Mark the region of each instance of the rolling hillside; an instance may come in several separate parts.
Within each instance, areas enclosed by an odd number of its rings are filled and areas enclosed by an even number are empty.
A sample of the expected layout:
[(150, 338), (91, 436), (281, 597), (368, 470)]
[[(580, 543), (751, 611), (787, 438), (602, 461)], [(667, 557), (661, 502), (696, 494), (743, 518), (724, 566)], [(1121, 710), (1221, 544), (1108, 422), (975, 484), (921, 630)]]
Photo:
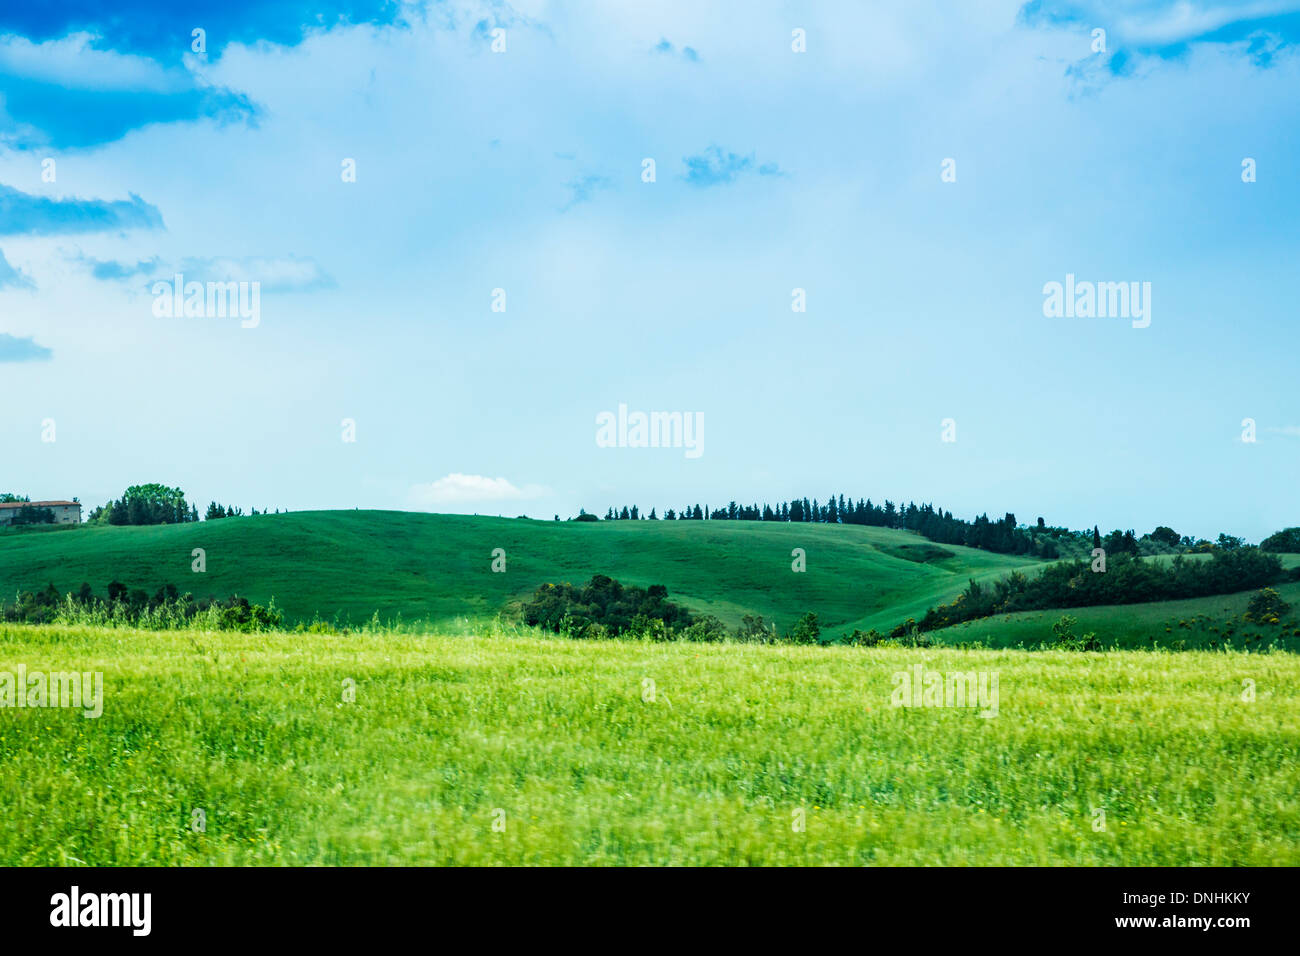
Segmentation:
[[(1051, 638), (1053, 624), (1065, 613), (1077, 619), (1076, 635), (1094, 632), (1106, 644), (1125, 648), (1164, 647), (1198, 649), (1224, 646), (1230, 640), (1235, 647), (1247, 647), (1276, 640), (1286, 649), (1300, 650), (1300, 634), (1296, 627), (1253, 625), (1240, 619), (1253, 592), (1248, 591), (1186, 600), (1020, 612), (971, 621), (932, 632), (929, 637), (938, 643), (955, 644), (980, 643), (988, 647), (1033, 647)], [(1276, 590), (1293, 608), (1287, 624), (1300, 624), (1300, 582), (1277, 585)]]
[[(150, 527), (103, 527), (0, 534), (0, 592), (7, 601), (19, 590), (53, 585), (66, 592), (87, 581), (101, 597), (111, 579), (152, 593), (166, 583), (201, 597), (237, 594), (264, 604), (273, 597), (289, 619), (332, 618), (361, 623), (377, 611), (383, 619), (484, 620), (544, 582), (581, 582), (598, 572), (635, 585), (666, 584), (673, 599), (735, 625), (744, 613), (757, 613), (785, 628), (807, 609), (817, 612), (829, 637), (860, 627), (885, 629), (957, 594), (970, 578), (994, 579), (1017, 567), (1032, 568), (1024, 559), (950, 545), (941, 550), (913, 533), (868, 527), (740, 522), (560, 522), (380, 511), (319, 511)], [(806, 550), (807, 572), (791, 572), (791, 550)], [(191, 571), (192, 549), (206, 550), (207, 573)], [(494, 548), (506, 550), (507, 572), (490, 572)]]

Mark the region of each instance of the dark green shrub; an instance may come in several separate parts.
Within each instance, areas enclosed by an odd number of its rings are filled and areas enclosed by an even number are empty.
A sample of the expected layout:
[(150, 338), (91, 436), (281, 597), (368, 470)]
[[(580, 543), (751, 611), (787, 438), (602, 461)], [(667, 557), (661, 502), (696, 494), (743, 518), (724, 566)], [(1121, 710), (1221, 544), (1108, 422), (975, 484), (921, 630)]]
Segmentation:
[(1291, 605), (1283, 599), (1274, 588), (1263, 588), (1250, 598), (1246, 611), (1243, 616), (1246, 620), (1262, 624), (1275, 625), (1281, 623), (1281, 618), (1291, 610)]
[(1260, 549), (1267, 552), (1300, 553), (1300, 527), (1292, 527), (1277, 532), (1264, 539), (1260, 544)]
[(1077, 624), (1077, 619), (1069, 615), (1062, 615), (1052, 628), (1055, 648), (1066, 650), (1093, 651), (1100, 650), (1101, 646), (1094, 633), (1090, 632), (1079, 637), (1074, 634), (1074, 629)]
[(596, 574), (586, 585), (575, 587), (569, 584), (542, 584), (522, 609), (525, 624), (576, 637), (617, 636), (625, 633), (667, 640), (676, 639), (682, 630), (694, 623), (694, 618), (687, 610), (667, 600), (667, 587), (655, 584), (647, 588), (625, 586), (605, 575)]
[(797, 644), (815, 644), (820, 643), (820, 636), (821, 630), (817, 616), (814, 612), (805, 612), (797, 621), (787, 637), (790, 641)]
[(873, 628), (866, 632), (856, 629), (847, 637), (842, 642), (851, 646), (877, 646), (886, 638), (875, 629)]
[(736, 637), (738, 641), (764, 644), (777, 642), (777, 637), (774, 626), (766, 623), (761, 615), (751, 615), (747, 614), (742, 617), (742, 622), (736, 630)]
[(685, 641), (706, 642), (717, 642), (725, 640), (727, 636), (727, 630), (722, 621), (713, 615), (703, 615), (681, 631), (680, 638)]

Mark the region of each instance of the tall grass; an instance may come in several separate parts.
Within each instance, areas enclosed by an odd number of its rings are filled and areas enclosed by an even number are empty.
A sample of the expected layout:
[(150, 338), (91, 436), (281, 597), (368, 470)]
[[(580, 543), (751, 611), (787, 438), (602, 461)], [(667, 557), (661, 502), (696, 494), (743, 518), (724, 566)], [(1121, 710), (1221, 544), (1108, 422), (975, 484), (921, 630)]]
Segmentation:
[[(0, 625), (0, 669), (103, 671), (104, 716), (88, 720), (75, 710), (0, 709), (0, 864), (907, 864), (1296, 865), (1300, 848), (1300, 657), (1283, 653), (1116, 651), (1093, 654), (999, 650), (817, 647), (567, 640), (502, 626), (421, 634), (362, 630), (342, 635), (134, 629), (82, 624)], [(920, 661), (928, 669), (999, 673), (1000, 714), (984, 720), (973, 709), (892, 707), (893, 676)], [(201, 808), (206, 828), (192, 828)]]
[[(119, 601), (109, 602), (100, 600), (80, 601), (72, 594), (66, 594), (53, 613), (53, 623), (74, 626), (155, 631), (188, 629), (207, 630), (231, 630), (227, 609), (215, 603), (201, 608), (179, 599), (138, 607)], [(273, 597), (267, 610), (273, 615), (277, 612)], [(269, 628), (253, 626), (247, 630), (269, 630)]]

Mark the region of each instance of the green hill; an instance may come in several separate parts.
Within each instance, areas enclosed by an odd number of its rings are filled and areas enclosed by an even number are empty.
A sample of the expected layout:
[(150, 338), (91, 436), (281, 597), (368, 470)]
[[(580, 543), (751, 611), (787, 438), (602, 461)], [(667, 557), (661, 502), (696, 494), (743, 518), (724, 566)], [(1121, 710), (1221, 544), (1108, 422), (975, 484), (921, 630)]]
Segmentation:
[[(89, 527), (0, 534), (0, 592), (7, 601), (18, 591), (53, 585), (65, 592), (88, 582), (101, 597), (112, 579), (152, 593), (167, 583), (201, 597), (237, 594), (263, 604), (273, 597), (291, 621), (320, 617), (361, 623), (377, 611), (383, 619), (488, 619), (544, 582), (581, 582), (600, 572), (632, 585), (666, 584), (671, 598), (735, 625), (746, 612), (760, 614), (785, 629), (804, 611), (816, 610), (829, 637), (855, 628), (888, 628), (936, 603), (954, 598), (971, 577), (987, 581), (1037, 562), (956, 546), (939, 547), (910, 532), (858, 526), (739, 522), (562, 522), (380, 511), (318, 511), (144, 527)], [(207, 572), (193, 573), (191, 553), (197, 547), (206, 551)], [(805, 549), (807, 571), (791, 571), (792, 548)], [(496, 547), (506, 550), (506, 573), (489, 570)]]
[(1253, 649), (1275, 642), (1285, 649), (1300, 650), (1300, 583), (1277, 584), (1276, 590), (1293, 608), (1281, 625), (1258, 625), (1241, 619), (1253, 591), (1174, 601), (1019, 612), (966, 622), (929, 633), (929, 637), (939, 644), (981, 644), (987, 647), (1033, 647), (1053, 640), (1052, 626), (1063, 614), (1076, 618), (1075, 636), (1093, 632), (1105, 645), (1131, 649), (1158, 646), (1179, 649), (1200, 649), (1230, 646)]

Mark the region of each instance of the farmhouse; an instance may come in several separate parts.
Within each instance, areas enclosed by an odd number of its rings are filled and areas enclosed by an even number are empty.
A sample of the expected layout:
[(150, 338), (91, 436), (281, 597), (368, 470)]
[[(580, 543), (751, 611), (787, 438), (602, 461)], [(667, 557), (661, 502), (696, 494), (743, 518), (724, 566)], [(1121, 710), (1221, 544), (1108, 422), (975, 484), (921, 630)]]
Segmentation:
[(50, 510), (54, 516), (54, 524), (77, 524), (81, 522), (81, 504), (75, 501), (58, 500), (46, 501), (18, 502), (0, 503), (0, 526), (11, 525), (20, 508), (38, 508)]

